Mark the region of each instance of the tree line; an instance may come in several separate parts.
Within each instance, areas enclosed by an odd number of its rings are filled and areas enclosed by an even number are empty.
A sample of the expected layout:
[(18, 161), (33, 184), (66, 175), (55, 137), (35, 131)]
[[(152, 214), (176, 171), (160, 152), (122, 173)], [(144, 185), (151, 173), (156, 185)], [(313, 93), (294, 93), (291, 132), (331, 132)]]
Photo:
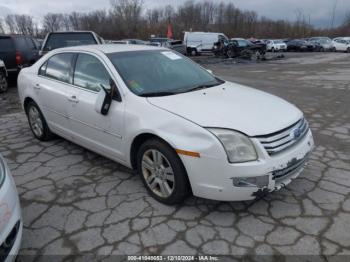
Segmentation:
[(323, 29), (317, 29), (311, 25), (310, 18), (299, 9), (295, 10), (295, 21), (279, 20), (273, 20), (266, 17), (260, 17), (255, 11), (244, 11), (238, 8), (232, 3), (208, 1), (198, 1), (190, 0), (175, 8), (170, 5), (163, 7), (147, 9), (142, 0), (110, 0), (110, 7), (106, 10), (98, 10), (86, 13), (74, 12), (65, 14), (59, 13), (46, 13), (39, 25), (31, 15), (11, 14), (0, 19), (0, 32), (34, 35), (35, 37), (42, 38), (49, 32), (56, 31), (81, 30), (93, 30), (105, 39), (116, 39), (133, 38), (148, 39), (151, 35), (166, 36), (167, 28), (171, 23), (174, 34), (174, 38), (181, 39), (184, 31), (202, 31), (221, 32), (230, 37), (259, 38), (300, 38), (318, 35), (327, 35), (331, 37), (339, 35), (350, 35), (350, 11), (346, 16), (343, 24), (337, 28)]

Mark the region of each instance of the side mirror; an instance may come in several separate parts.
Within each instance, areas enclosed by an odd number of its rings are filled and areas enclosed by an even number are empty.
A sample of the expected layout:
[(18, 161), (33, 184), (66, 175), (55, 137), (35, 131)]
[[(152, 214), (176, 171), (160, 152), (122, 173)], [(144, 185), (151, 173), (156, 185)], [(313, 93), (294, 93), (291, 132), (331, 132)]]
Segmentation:
[(107, 115), (111, 105), (112, 101), (112, 96), (101, 83), (101, 89), (98, 95), (97, 99), (95, 103), (95, 111), (103, 115)]

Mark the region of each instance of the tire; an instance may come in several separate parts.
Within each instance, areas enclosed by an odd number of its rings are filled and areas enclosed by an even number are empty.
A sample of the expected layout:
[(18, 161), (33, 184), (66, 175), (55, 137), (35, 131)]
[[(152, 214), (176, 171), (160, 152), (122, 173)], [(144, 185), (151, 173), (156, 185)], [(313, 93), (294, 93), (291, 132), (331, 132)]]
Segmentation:
[(0, 71), (0, 93), (3, 93), (7, 91), (8, 89), (8, 83), (5, 73), (2, 71)]
[(273, 46), (271, 49), (272, 54), (273, 53), (275, 52), (275, 48)]
[(190, 52), (191, 56), (198, 56), (198, 53), (196, 48), (192, 48)]
[(137, 153), (137, 172), (140, 176), (149, 194), (158, 201), (167, 205), (172, 205), (182, 203), (191, 191), (186, 171), (181, 160), (173, 148), (164, 142), (158, 139), (151, 139), (143, 143)]
[(350, 47), (348, 48), (347, 49), (347, 53), (350, 53)]
[(36, 103), (32, 101), (30, 101), (26, 106), (25, 110), (28, 119), (29, 125), (33, 134), (38, 140), (43, 141), (48, 141), (54, 138), (54, 134), (51, 132), (43, 115), (40, 109)]
[(229, 49), (226, 54), (228, 58), (231, 58), (229, 59), (234, 58), (235, 55), (234, 54), (233, 50)]

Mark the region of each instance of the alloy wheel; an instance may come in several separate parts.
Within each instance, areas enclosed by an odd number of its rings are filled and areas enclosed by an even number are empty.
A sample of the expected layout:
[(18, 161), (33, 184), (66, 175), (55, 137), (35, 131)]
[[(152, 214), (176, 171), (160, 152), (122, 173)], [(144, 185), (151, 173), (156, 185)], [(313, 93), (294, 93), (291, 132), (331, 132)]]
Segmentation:
[(173, 170), (167, 158), (159, 151), (155, 149), (150, 149), (145, 152), (142, 157), (142, 174), (145, 180), (148, 187), (151, 191), (157, 195), (162, 198), (166, 198), (170, 196), (173, 192), (175, 187), (175, 178)]
[(0, 74), (0, 93), (5, 92), (7, 91), (8, 87), (8, 83), (6, 78), (1, 72)]
[(33, 106), (32, 105), (29, 109), (28, 113), (28, 117), (30, 125), (34, 133), (37, 137), (41, 137), (42, 136), (44, 132), (43, 123), (39, 112), (37, 108)]

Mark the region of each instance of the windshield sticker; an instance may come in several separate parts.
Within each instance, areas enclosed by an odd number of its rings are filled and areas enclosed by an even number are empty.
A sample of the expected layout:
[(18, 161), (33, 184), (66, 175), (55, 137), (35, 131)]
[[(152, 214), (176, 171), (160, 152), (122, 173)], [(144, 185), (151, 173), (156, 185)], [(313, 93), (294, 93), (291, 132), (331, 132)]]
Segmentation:
[(131, 81), (128, 81), (129, 86), (134, 90), (138, 92), (142, 92), (143, 90), (143, 89), (139, 84), (138, 82), (134, 80), (129, 80)]
[(162, 54), (172, 60), (177, 60), (182, 59), (182, 57), (170, 51), (164, 51), (166, 52), (162, 52)]

